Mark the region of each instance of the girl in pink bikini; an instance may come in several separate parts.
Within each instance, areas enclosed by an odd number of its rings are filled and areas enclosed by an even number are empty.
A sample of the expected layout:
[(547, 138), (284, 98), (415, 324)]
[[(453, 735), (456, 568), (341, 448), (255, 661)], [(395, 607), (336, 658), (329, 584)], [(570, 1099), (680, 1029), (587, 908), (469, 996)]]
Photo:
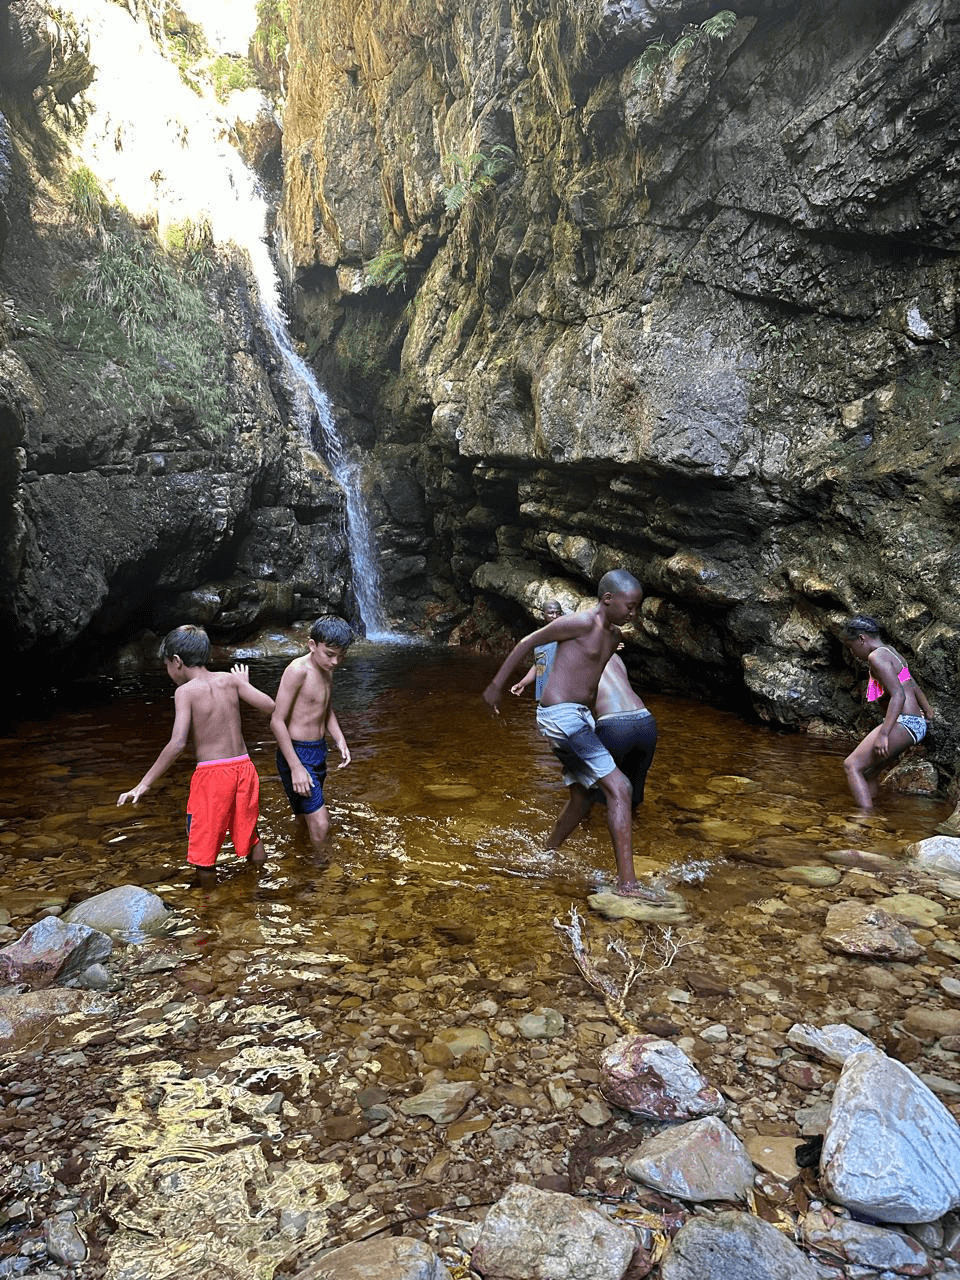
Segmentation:
[(843, 762), (851, 793), (862, 810), (872, 810), (877, 791), (877, 775), (905, 750), (923, 740), (932, 711), (923, 693), (912, 677), (905, 661), (896, 650), (881, 641), (879, 624), (871, 617), (859, 615), (846, 622), (843, 631), (843, 642), (852, 655), (867, 661), (870, 673), (866, 697), (872, 703), (886, 696), (889, 700), (883, 723), (871, 731)]

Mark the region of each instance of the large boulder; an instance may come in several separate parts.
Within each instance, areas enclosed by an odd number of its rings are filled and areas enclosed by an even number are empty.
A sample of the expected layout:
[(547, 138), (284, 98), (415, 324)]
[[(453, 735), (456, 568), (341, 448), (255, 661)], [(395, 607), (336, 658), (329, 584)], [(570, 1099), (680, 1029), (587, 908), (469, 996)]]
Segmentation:
[(513, 1184), (487, 1214), (471, 1260), (475, 1269), (498, 1280), (622, 1280), (636, 1247), (636, 1238), (631, 1228), (617, 1224), (585, 1202), (565, 1194), (541, 1190), (522, 1184)]
[(882, 1222), (916, 1223), (933, 1221), (960, 1204), (960, 1125), (930, 1089), (903, 1064), (879, 1052), (852, 1054), (844, 1067), (832, 1098), (830, 1117), (821, 1154), (821, 1181), (828, 1195), (857, 1214)]
[(0, 950), (0, 985), (23, 983), (35, 988), (45, 987), (56, 981), (64, 982), (109, 956), (113, 947), (112, 941), (105, 933), (78, 922), (67, 922), (57, 916), (47, 916), (31, 926), (14, 942)]
[(61, 918), (66, 922), (82, 923), (108, 934), (131, 935), (153, 934), (162, 931), (169, 918), (168, 910), (160, 897), (139, 886), (125, 885), (103, 892), (72, 907)]
[(818, 1280), (819, 1273), (810, 1260), (782, 1233), (770, 1224), (747, 1213), (729, 1212), (708, 1220), (696, 1218), (685, 1224), (676, 1235), (661, 1264), (661, 1280), (800, 1280)]

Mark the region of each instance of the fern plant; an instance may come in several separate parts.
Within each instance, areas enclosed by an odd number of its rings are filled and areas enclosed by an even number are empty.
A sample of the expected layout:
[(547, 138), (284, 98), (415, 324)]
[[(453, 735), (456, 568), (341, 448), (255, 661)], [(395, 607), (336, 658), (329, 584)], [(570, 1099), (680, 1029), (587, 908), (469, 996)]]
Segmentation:
[(467, 156), (451, 153), (441, 162), (447, 166), (450, 182), (444, 186), (444, 208), (447, 213), (456, 212), (483, 191), (493, 186), (515, 160), (514, 151), (502, 144), (496, 144), (489, 153), (478, 151)]
[(366, 264), (366, 278), (368, 284), (384, 288), (389, 292), (406, 285), (408, 279), (409, 265), (402, 251), (397, 249), (385, 248)]
[(672, 44), (662, 37), (646, 46), (637, 63), (635, 69), (635, 81), (642, 87), (665, 63), (674, 61), (696, 49), (700, 44), (708, 46), (713, 42), (725, 39), (736, 28), (738, 17), (732, 10), (722, 10), (698, 25), (688, 24)]

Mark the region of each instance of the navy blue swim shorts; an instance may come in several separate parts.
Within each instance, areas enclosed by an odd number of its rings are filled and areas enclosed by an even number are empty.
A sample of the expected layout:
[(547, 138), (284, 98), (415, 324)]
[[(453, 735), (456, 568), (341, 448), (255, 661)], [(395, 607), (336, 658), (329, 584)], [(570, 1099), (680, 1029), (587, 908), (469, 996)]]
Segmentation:
[(311, 776), (312, 784), (310, 793), (305, 796), (297, 793), (293, 788), (291, 771), (283, 754), (278, 749), (276, 759), (278, 772), (294, 813), (299, 815), (315, 813), (324, 805), (323, 786), (327, 772), (327, 745), (325, 739), (313, 741), (293, 741), (293, 746), (298, 758)]

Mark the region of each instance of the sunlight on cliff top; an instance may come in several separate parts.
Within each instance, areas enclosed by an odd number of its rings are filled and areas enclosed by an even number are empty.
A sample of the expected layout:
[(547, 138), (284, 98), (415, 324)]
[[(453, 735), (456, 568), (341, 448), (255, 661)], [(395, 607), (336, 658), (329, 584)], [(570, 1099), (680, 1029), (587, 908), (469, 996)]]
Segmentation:
[[(74, 0), (71, 11), (90, 36), (90, 57), (98, 71), (89, 95), (93, 107), (79, 149), (82, 160), (95, 172), (102, 185), (138, 219), (157, 222), (158, 232), (189, 219), (195, 224), (208, 221), (215, 241), (249, 246), (263, 235), (266, 207), (229, 141), (230, 119), (212, 95), (201, 97), (183, 83), (174, 65), (165, 59), (147, 34), (124, 9), (95, 0)], [(225, 40), (226, 16), (218, 4), (218, 19), (210, 39)], [(229, 9), (241, 23), (241, 12), (253, 7), (245, 0), (234, 0)], [(246, 30), (238, 25), (234, 41)]]

